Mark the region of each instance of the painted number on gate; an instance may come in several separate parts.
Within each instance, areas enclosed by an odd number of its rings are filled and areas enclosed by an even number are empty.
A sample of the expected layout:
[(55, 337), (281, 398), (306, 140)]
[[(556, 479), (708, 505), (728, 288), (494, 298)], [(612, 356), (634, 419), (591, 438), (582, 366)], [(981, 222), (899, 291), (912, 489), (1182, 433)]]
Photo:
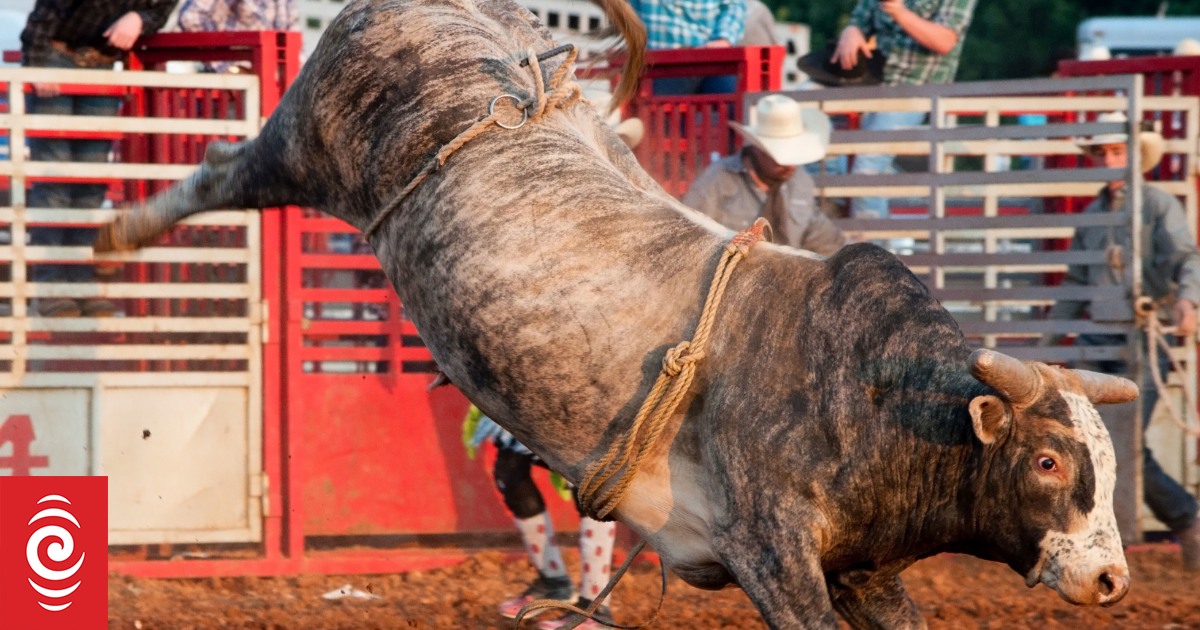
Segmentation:
[(49, 468), (49, 460), (47, 456), (36, 456), (31, 453), (31, 445), (36, 438), (31, 417), (27, 415), (10, 415), (0, 426), (0, 449), (6, 444), (12, 445), (11, 455), (0, 455), (0, 470), (9, 469), (12, 476), (27, 476), (32, 474), (32, 470), (36, 468)]

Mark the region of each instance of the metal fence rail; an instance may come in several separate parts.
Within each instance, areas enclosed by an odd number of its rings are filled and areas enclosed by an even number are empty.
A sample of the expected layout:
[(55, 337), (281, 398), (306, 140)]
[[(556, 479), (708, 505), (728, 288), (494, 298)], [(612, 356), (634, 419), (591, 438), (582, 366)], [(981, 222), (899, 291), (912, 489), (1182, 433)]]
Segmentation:
[[(94, 261), (90, 246), (30, 245), (30, 231), (47, 227), (92, 228), (115, 217), (115, 208), (36, 208), (27, 206), (27, 187), (35, 182), (104, 183), (108, 205), (118, 205), (190, 174), (196, 165), (164, 163), (151, 147), (192, 144), (199, 152), (212, 139), (235, 140), (254, 136), (260, 127), (259, 80), (251, 76), (6, 68), (0, 75), (9, 110), (0, 117), (13, 151), (0, 165), (0, 180), (9, 200), (0, 209), (0, 229), (8, 238), (0, 250), (0, 424), (19, 417), (34, 429), (34, 451), (47, 454), (45, 470), (30, 470), (35, 474), (107, 474), (110, 478), (111, 543), (195, 541), (224, 542), (258, 540), (262, 530), (262, 367), (261, 234), (258, 214), (239, 211), (207, 213), (190, 219), (151, 247)], [(29, 114), (24, 95), (33, 81), (62, 84), (79, 93), (101, 92), (119, 97), (123, 115), (103, 116)], [(96, 163), (32, 161), (23, 149), (30, 137), (112, 139), (116, 161)], [(120, 308), (116, 317), (39, 317), (38, 301), (58, 298), (111, 300)], [(94, 265), (107, 269), (91, 282), (36, 282), (29, 271), (39, 265)]]

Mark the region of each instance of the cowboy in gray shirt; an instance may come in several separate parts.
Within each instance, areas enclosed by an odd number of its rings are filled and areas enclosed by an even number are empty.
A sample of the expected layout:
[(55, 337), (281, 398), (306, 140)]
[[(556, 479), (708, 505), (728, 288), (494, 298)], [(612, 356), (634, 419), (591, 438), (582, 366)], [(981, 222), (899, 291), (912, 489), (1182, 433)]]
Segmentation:
[[(1184, 210), (1177, 198), (1152, 186), (1142, 184), (1143, 290), (1156, 301), (1174, 301), (1171, 318), (1179, 327), (1188, 322), (1191, 330), (1195, 329), (1196, 305), (1200, 303), (1200, 252), (1188, 227)], [(1106, 251), (1115, 247), (1127, 252), (1132, 249), (1131, 234), (1128, 226), (1098, 226), (1078, 229), (1070, 247), (1075, 251)], [(1063, 284), (1094, 286), (1113, 286), (1127, 283), (1131, 268), (1117, 269), (1107, 264), (1097, 265), (1071, 265)], [(1112, 300), (1091, 302), (1090, 314), (1092, 321), (1131, 322), (1134, 318), (1131, 301), (1125, 297)], [(1123, 186), (1113, 189), (1110, 183), (1085, 209), (1085, 213), (1128, 211), (1129, 197)], [(1058, 301), (1051, 311), (1051, 318), (1074, 319), (1081, 315), (1087, 305), (1083, 302)]]
[[(1194, 235), (1189, 229), (1184, 209), (1174, 196), (1137, 180), (1142, 192), (1142, 240), (1143, 290), (1160, 305), (1168, 305), (1179, 337), (1195, 335), (1197, 323), (1196, 305), (1200, 302), (1200, 256)], [(1200, 572), (1200, 523), (1197, 519), (1197, 500), (1161, 469), (1150, 450), (1143, 448), (1143, 497), (1155, 517), (1168, 526), (1181, 541), (1184, 569)], [(1107, 286), (1129, 284), (1131, 268), (1122, 264), (1123, 254), (1132, 251), (1130, 226), (1097, 226), (1077, 229), (1071, 245), (1073, 251), (1108, 251), (1109, 264), (1071, 265), (1064, 280), (1064, 285)], [(1110, 134), (1083, 139), (1079, 143), (1093, 162), (1107, 168), (1122, 169), (1128, 166), (1127, 134)], [(1085, 208), (1084, 213), (1127, 211), (1131, 203), (1123, 179), (1108, 183), (1096, 199)], [(1091, 303), (1089, 313), (1093, 321), (1134, 322), (1132, 300), (1125, 298)], [(1143, 167), (1149, 171), (1162, 156), (1161, 137), (1143, 132), (1139, 139)], [(1083, 313), (1087, 304), (1075, 301), (1057, 301), (1051, 310), (1050, 318), (1075, 319)], [(1142, 384), (1143, 422), (1147, 424), (1158, 398), (1157, 389), (1152, 382)], [(1125, 342), (1124, 335), (1078, 335), (1077, 345), (1118, 345)], [(1101, 370), (1123, 373), (1127, 369), (1122, 361), (1102, 361)], [(1125, 122), (1123, 113), (1101, 114), (1100, 122)], [(1056, 344), (1062, 335), (1044, 337), (1042, 345)]]
[(830, 124), (827, 117), (816, 109), (802, 109), (796, 101), (785, 96), (771, 95), (760, 100), (755, 109), (757, 121), (746, 127), (735, 122), (730, 123), (746, 140), (746, 146), (741, 153), (725, 157), (711, 164), (692, 185), (682, 200), (685, 204), (705, 214), (731, 229), (740, 230), (747, 228), (761, 215), (771, 223), (774, 242), (829, 255), (845, 244), (845, 236), (816, 205), (814, 198), (815, 188), (812, 178), (797, 166), (823, 159), (829, 139)]

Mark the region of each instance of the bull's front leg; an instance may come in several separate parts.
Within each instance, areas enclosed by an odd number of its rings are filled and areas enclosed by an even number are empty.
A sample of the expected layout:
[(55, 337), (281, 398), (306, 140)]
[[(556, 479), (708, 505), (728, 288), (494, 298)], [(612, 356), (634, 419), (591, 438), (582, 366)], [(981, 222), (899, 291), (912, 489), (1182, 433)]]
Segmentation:
[(903, 567), (890, 568), (874, 572), (850, 571), (828, 575), (829, 593), (833, 606), (852, 627), (858, 629), (910, 629), (927, 627), (918, 608), (906, 592), (898, 574)]
[(784, 536), (779, 532), (758, 531), (752, 526), (742, 526), (717, 537), (716, 544), (717, 552), (723, 563), (759, 610), (769, 627), (779, 630), (818, 628), (838, 628), (838, 622), (827, 590), (816, 543), (806, 531), (798, 535), (793, 531)]

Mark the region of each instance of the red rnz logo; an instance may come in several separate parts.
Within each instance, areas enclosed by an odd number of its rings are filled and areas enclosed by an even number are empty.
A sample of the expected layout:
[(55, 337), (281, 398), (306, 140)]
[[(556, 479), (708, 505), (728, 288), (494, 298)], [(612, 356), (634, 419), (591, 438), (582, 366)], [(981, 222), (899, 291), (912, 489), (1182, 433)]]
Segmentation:
[(82, 630), (107, 627), (107, 477), (79, 477), (23, 476), (19, 477), (0, 477), (0, 612), (5, 628), (77, 628)]

